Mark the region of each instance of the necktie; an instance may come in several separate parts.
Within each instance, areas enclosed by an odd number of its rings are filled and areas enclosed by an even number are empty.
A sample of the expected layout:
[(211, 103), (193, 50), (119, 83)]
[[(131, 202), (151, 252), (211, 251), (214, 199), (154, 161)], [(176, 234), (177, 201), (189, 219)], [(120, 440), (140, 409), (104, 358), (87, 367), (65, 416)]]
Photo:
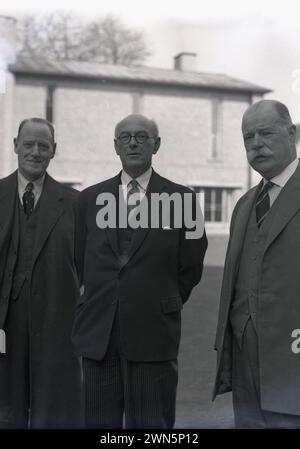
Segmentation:
[(260, 227), (270, 208), (270, 201), (269, 192), (270, 188), (275, 184), (269, 180), (264, 186), (258, 196), (256, 202), (256, 212), (257, 226)]
[(29, 218), (33, 211), (34, 207), (34, 195), (33, 190), (34, 186), (32, 182), (29, 182), (26, 187), (22, 199), (23, 203), (23, 207), (24, 211), (27, 216), (27, 218)]
[(129, 192), (128, 190), (127, 199), (127, 210), (128, 224), (131, 229), (130, 222), (130, 221), (134, 213), (134, 209), (139, 205), (139, 202), (136, 197), (131, 199), (133, 204), (130, 204), (130, 198), (134, 195), (138, 195), (140, 194), (139, 185), (136, 179), (132, 179), (130, 183), (129, 182), (130, 188)]

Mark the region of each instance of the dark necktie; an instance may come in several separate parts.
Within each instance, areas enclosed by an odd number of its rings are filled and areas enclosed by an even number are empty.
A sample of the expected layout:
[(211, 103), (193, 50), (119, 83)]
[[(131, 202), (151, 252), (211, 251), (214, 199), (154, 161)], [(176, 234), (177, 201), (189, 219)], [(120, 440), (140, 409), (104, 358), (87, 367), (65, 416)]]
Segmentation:
[(269, 192), (270, 188), (274, 186), (274, 182), (268, 181), (264, 186), (258, 196), (256, 202), (256, 212), (257, 226), (260, 227), (270, 208), (270, 199), (268, 191)]
[(134, 214), (134, 210), (139, 204), (139, 200), (137, 200), (137, 198), (132, 199), (132, 204), (130, 204), (130, 199), (132, 195), (139, 195), (140, 191), (138, 187), (139, 185), (136, 179), (132, 179), (130, 183), (129, 182), (130, 188), (129, 192), (128, 190), (127, 199), (127, 213), (129, 229), (130, 227), (131, 229), (130, 222), (131, 219)]
[(25, 189), (25, 191), (22, 198), (23, 204), (23, 208), (27, 218), (29, 218), (33, 211), (34, 207), (34, 195), (33, 190), (34, 186), (32, 182), (31, 182), (29, 183), (28, 183)]

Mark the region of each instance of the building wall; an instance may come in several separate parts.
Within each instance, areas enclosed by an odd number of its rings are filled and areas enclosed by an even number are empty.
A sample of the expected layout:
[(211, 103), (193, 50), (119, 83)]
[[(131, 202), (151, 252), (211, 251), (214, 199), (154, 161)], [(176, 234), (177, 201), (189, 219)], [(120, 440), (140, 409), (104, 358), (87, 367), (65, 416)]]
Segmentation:
[(13, 144), (14, 128), (13, 124), (15, 111), (14, 105), (15, 91), (15, 77), (8, 71), (3, 71), (1, 75), (3, 84), (1, 87), (2, 89), (0, 95), (0, 118), (1, 116), (0, 125), (0, 177), (4, 177), (11, 172), (11, 161), (13, 157)]
[(240, 126), (241, 116), (248, 105), (247, 98), (236, 96), (226, 96), (222, 97), (219, 113), (221, 117), (218, 133), (218, 138), (221, 143), (217, 157), (213, 158), (212, 153), (213, 138), (212, 127), (212, 101), (217, 95), (201, 93), (194, 95), (172, 91), (167, 94), (157, 91), (145, 95), (143, 112), (148, 116), (153, 116), (158, 122), (162, 139), (162, 147), (155, 159), (160, 168), (170, 177), (182, 183), (198, 183), (206, 185), (222, 185), (236, 183), (242, 186), (246, 186), (246, 160), (241, 137)]
[(70, 179), (74, 178), (80, 182), (82, 188), (100, 181), (116, 174), (120, 167), (119, 160), (114, 150), (113, 141), (115, 124), (132, 111), (132, 93), (125, 91), (106, 89), (101, 90), (90, 88), (83, 88), (75, 87), (61, 87), (56, 89), (54, 95), (54, 122), (56, 126), (58, 147), (58, 156), (52, 168), (56, 176)]
[[(221, 222), (207, 224), (209, 232), (227, 232), (232, 209), (239, 196), (248, 188), (248, 168), (240, 128), (242, 115), (249, 104), (249, 95), (210, 93), (203, 91), (168, 88), (147, 87), (143, 88), (99, 83), (56, 81), (52, 99), (53, 122), (56, 129), (57, 153), (49, 168), (50, 173), (58, 180), (72, 184), (81, 189), (112, 176), (120, 170), (120, 162), (115, 152), (113, 142), (115, 124), (131, 112), (139, 112), (156, 120), (159, 126), (162, 143), (158, 154), (153, 157), (153, 164), (159, 173), (177, 182), (203, 189), (222, 188), (222, 205), (224, 209)], [(24, 80), (19, 77), (16, 83), (14, 103), (14, 128), (16, 133), (18, 124), (23, 118), (33, 116), (46, 117), (46, 109), (48, 86), (54, 82)], [(12, 155), (11, 170), (16, 166), (16, 159)], [(215, 198), (217, 194), (213, 192), (211, 198)]]
[[(45, 117), (45, 109), (47, 90), (43, 84), (38, 84), (33, 85), (27, 83), (23, 84), (16, 83), (14, 92), (13, 103), (13, 112), (12, 121), (13, 137), (17, 136), (18, 127), (20, 123), (24, 118), (35, 117)], [(11, 155), (9, 163), (10, 169), (7, 174), (17, 167), (17, 158), (13, 151), (13, 138), (11, 141)]]

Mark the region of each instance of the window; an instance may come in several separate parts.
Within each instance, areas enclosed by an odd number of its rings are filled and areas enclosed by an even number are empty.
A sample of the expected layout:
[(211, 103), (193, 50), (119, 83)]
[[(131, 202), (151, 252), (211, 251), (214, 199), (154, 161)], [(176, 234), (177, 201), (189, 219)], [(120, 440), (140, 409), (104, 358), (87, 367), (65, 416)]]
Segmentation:
[(206, 188), (204, 197), (205, 199), (205, 220), (211, 222), (221, 222), (222, 220), (222, 189), (220, 188)]
[(229, 210), (231, 207), (233, 188), (221, 187), (212, 187), (192, 186), (188, 186), (197, 193), (204, 193), (204, 217), (206, 222), (217, 223), (228, 222), (231, 215), (232, 210)]

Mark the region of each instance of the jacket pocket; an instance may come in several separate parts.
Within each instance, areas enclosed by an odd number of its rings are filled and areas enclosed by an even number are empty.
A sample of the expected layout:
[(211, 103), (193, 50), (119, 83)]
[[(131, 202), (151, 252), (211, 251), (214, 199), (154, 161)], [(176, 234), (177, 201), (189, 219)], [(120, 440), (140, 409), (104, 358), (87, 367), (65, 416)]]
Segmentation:
[(179, 296), (176, 296), (172, 297), (161, 299), (161, 305), (163, 313), (168, 314), (168, 313), (177, 312), (181, 310), (183, 306), (181, 297)]

